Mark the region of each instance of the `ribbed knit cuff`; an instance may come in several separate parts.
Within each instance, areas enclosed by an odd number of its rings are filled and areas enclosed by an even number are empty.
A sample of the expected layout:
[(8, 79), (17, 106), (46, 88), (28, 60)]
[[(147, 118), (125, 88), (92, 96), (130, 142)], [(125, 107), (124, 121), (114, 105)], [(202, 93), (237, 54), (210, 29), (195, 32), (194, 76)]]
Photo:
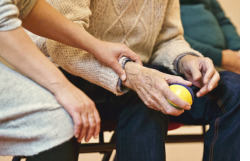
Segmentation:
[(178, 73), (180, 73), (178, 68), (178, 64), (181, 59), (182, 58), (187, 55), (191, 55), (199, 57), (200, 56), (194, 53), (185, 53), (180, 55), (174, 60), (174, 62), (173, 63), (175, 72)]
[[(119, 77), (117, 85), (117, 91), (121, 93), (125, 93), (129, 91), (130, 89), (122, 85), (122, 81)], [(119, 61), (119, 62), (121, 65), (124, 70), (124, 68), (126, 63), (130, 61), (132, 61), (132, 60), (126, 57), (122, 57)]]

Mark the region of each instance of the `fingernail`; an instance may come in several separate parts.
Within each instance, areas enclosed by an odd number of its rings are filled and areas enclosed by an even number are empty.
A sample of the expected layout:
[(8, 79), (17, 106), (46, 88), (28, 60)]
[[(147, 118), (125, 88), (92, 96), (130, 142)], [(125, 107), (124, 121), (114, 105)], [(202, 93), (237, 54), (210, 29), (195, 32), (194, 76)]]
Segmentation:
[(121, 80), (124, 81), (126, 80), (126, 75), (124, 73), (121, 77)]
[(188, 105), (187, 104), (186, 109), (190, 109), (191, 107), (192, 106)]
[(210, 85), (209, 87), (209, 91), (211, 91), (213, 89), (213, 85)]

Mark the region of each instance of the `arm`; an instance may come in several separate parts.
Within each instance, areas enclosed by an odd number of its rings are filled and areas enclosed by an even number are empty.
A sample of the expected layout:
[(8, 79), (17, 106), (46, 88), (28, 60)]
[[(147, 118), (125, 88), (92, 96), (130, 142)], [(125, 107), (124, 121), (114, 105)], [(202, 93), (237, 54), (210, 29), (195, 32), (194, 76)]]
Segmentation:
[[(200, 89), (197, 94), (197, 97), (201, 97), (216, 87), (218, 83), (219, 79), (219, 75), (217, 71), (216, 71), (212, 62), (210, 58), (205, 58), (198, 52), (190, 48), (189, 44), (184, 40), (183, 35), (183, 30), (181, 22), (180, 11), (180, 6), (179, 1), (173, 0), (169, 0), (168, 9), (167, 7), (165, 21), (161, 32), (158, 39), (158, 43), (156, 43), (156, 49), (153, 61), (153, 63), (164, 65), (169, 68), (176, 73), (182, 74), (194, 85), (201, 88)], [(188, 54), (184, 57), (183, 54)]]
[(233, 72), (240, 73), (240, 55), (238, 51), (228, 50), (223, 50), (216, 48), (212, 46), (195, 40), (186, 35), (185, 34), (185, 38), (189, 44), (190, 44), (193, 49), (197, 50), (202, 53), (205, 57), (209, 57), (213, 61), (214, 65), (219, 66), (220, 66), (226, 70), (232, 71)]
[(180, 17), (180, 10), (179, 1), (173, 0), (169, 0), (166, 11), (165, 16), (164, 22), (162, 28), (155, 44), (154, 52), (151, 61), (154, 64), (158, 64), (167, 67), (172, 70), (172, 72), (176, 73), (176, 71), (174, 71), (174, 62), (177, 57), (183, 54), (190, 54), (190, 53), (194, 54), (198, 56), (202, 56), (200, 53), (190, 48), (190, 45), (184, 40), (183, 35), (183, 30)]
[[(26, 34), (23, 29), (19, 27), (19, 28), (9, 31), (0, 32), (0, 39), (1, 57), (13, 66), (19, 71), (50, 91), (54, 95), (57, 100), (67, 111), (71, 115), (74, 122), (74, 133), (79, 141), (86, 136), (87, 142), (93, 134), (97, 138), (100, 128), (100, 120), (99, 115), (92, 100), (89, 99), (85, 94), (70, 83), (58, 69), (55, 65), (50, 62), (39, 50), (33, 43)], [(88, 128), (87, 124), (95, 124), (94, 128)], [(92, 114), (95, 118), (88, 119), (88, 115)], [(95, 131), (90, 133), (89, 131)]]
[[(25, 19), (23, 23), (23, 26), (30, 31), (38, 35), (61, 42), (62, 43), (82, 50), (86, 50), (89, 53), (93, 54), (95, 58), (99, 60), (103, 65), (110, 67), (114, 70), (120, 75), (121, 79), (125, 80), (126, 76), (124, 71), (118, 62), (118, 61), (122, 56), (126, 56), (130, 58), (135, 61), (140, 62), (138, 56), (124, 45), (105, 42), (95, 38), (83, 29), (60, 14), (46, 2), (43, 0), (38, 0), (38, 1), (31, 12)], [(64, 4), (68, 7), (67, 12), (70, 5)], [(61, 5), (63, 3), (57, 2)], [(48, 23), (50, 28), (48, 30)]]
[(231, 22), (225, 15), (225, 14), (220, 5), (217, 1), (218, 0), (211, 0), (211, 9), (214, 15), (219, 23), (222, 30), (224, 34), (224, 36), (226, 40), (227, 49), (235, 50), (236, 51), (240, 50), (240, 38), (234, 26)]
[[(36, 39), (36, 44), (40, 43), (39, 47), (40, 46), (46, 46), (46, 52), (51, 56), (52, 60), (68, 72), (74, 75), (81, 77), (106, 89), (118, 95), (123, 94), (117, 90), (117, 84), (119, 77), (113, 70), (105, 66), (111, 66), (117, 63), (117, 60), (113, 59), (115, 55), (118, 60), (122, 55), (130, 57), (133, 60), (139, 60), (139, 57), (136, 55), (123, 44), (117, 44), (106, 42), (102, 42), (98, 44), (92, 43), (95, 45), (94, 50), (101, 54), (98, 56), (93, 56), (89, 53), (92, 51), (87, 51), (67, 46), (62, 43), (57, 42), (49, 39), (39, 38), (33, 35), (32, 36), (33, 40)], [(89, 26), (89, 16), (92, 14), (89, 8), (90, 2), (89, 0), (84, 0), (80, 2), (72, 0), (57, 0), (56, 2), (52, 1), (47, 1), (66, 17), (78, 25), (76, 25), (83, 32), (88, 33), (84, 30)], [(85, 39), (84, 36), (79, 34), (78, 29), (73, 31), (75, 33), (70, 33), (70, 35), (74, 34), (80, 36), (81, 39)], [(108, 63), (104, 64), (102, 60), (108, 60)], [(115, 67), (113, 69), (116, 71), (118, 71)], [(121, 68), (120, 64), (118, 65), (120, 69)], [(42, 14), (36, 13), (40, 16)], [(97, 57), (98, 61), (94, 58)], [(88, 36), (93, 38), (91, 35)], [(62, 22), (57, 22), (60, 24)], [(47, 28), (47, 24), (45, 27)]]
[[(18, 19), (18, 11), (17, 7), (13, 4), (11, 0), (4, 0), (0, 2), (0, 44), (1, 53), (0, 51), (0, 57), (2, 58), (14, 67), (19, 71), (35, 81), (42, 86), (50, 91), (54, 95), (56, 99), (66, 110), (71, 116), (73, 120), (74, 124), (74, 133), (75, 137), (77, 137), (79, 141), (84, 137), (88, 141), (91, 136), (97, 137), (100, 129), (100, 120), (99, 115), (92, 100), (89, 99), (85, 94), (70, 83), (58, 69), (57, 67), (48, 60), (32, 42), (22, 28), (20, 27), (21, 23), (20, 19)], [(86, 126), (90, 123), (91, 127)], [(92, 117), (88, 116), (91, 115)]]

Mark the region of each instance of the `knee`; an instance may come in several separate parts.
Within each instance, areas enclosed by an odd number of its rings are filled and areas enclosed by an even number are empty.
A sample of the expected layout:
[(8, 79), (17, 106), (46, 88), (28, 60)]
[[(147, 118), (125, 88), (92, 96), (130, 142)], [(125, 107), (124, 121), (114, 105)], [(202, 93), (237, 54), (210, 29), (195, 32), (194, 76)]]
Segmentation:
[(240, 75), (236, 73), (227, 71), (223, 71), (225, 72), (220, 72), (220, 78), (221, 76), (220, 82), (226, 86), (230, 87), (231, 88), (236, 88), (234, 89), (239, 90), (240, 88)]

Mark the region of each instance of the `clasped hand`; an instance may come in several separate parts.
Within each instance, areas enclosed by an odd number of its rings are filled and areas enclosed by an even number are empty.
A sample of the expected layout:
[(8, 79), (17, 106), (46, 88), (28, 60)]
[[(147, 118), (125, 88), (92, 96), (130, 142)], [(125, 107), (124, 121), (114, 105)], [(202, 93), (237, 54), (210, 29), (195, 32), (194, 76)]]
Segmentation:
[[(191, 55), (187, 55), (182, 58), (179, 63), (179, 68), (181, 72), (188, 80), (184, 80), (182, 77), (166, 74), (161, 72), (154, 69), (147, 68), (140, 65), (132, 62), (128, 62), (125, 66), (125, 70), (127, 75), (127, 80), (122, 84), (135, 91), (144, 103), (146, 105), (150, 108), (160, 111), (166, 114), (177, 116), (181, 114), (186, 110), (190, 110), (191, 106), (186, 102), (182, 100), (170, 90), (169, 85), (175, 83), (179, 83), (188, 86), (194, 85), (200, 88), (196, 95), (199, 97), (203, 96), (215, 88), (218, 84), (220, 77), (218, 73), (215, 69), (212, 62), (209, 58), (197, 57)], [(179, 110), (173, 107), (167, 100), (169, 100), (181, 108), (183, 110)]]

